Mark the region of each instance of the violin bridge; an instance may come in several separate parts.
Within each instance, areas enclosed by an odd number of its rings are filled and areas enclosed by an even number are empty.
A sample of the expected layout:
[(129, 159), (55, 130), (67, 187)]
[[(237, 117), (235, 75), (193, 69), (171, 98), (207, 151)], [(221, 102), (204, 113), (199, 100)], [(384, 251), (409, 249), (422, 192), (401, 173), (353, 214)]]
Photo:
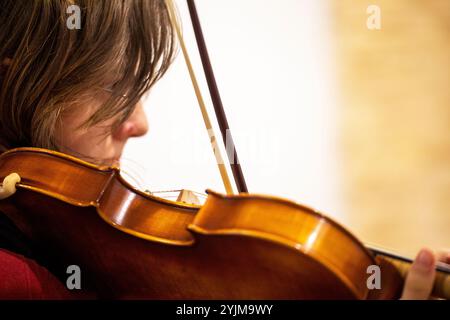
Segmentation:
[(201, 205), (201, 203), (199, 199), (196, 194), (192, 191), (184, 189), (181, 189), (177, 199), (177, 202), (182, 202), (188, 204), (197, 205)]

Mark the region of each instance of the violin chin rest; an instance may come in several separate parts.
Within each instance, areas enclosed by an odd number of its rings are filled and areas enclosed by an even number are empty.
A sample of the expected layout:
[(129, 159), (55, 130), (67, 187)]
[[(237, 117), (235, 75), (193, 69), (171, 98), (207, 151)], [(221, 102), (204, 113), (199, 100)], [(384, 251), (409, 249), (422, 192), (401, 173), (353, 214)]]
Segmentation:
[(16, 191), (16, 184), (21, 182), (21, 177), (16, 173), (12, 173), (10, 174), (4, 178), (2, 186), (0, 188), (0, 200), (3, 200), (13, 195)]

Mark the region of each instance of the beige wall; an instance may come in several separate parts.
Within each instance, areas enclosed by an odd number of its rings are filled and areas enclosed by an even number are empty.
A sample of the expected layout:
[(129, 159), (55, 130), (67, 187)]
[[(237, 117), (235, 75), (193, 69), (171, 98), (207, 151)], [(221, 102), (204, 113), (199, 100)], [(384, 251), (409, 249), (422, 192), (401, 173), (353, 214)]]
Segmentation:
[[(450, 31), (450, 0), (390, 0), (380, 1), (330, 0), (333, 12), (335, 39), (338, 51), (337, 59), (340, 100), (341, 166), (347, 223), (362, 239), (394, 248), (408, 254), (413, 254), (423, 245), (434, 247), (450, 247)], [(366, 9), (371, 3), (381, 7), (381, 30), (368, 30), (366, 26)]]

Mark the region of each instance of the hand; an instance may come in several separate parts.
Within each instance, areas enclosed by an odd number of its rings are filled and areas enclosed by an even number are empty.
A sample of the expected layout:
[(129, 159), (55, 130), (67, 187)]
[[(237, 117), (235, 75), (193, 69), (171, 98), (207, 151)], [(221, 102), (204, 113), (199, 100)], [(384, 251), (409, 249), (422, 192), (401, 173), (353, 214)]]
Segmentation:
[(412, 300), (418, 300), (429, 299), (433, 286), (436, 270), (435, 272), (436, 261), (440, 261), (445, 263), (450, 264), (450, 251), (446, 250), (435, 254), (430, 250), (425, 248), (420, 251), (413, 263), (410, 270), (407, 275), (401, 299)]

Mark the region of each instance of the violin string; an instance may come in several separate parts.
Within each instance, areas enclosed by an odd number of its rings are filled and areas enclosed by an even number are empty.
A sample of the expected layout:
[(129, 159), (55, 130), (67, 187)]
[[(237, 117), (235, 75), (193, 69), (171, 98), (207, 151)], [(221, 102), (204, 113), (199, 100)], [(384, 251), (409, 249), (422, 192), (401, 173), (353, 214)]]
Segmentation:
[[(184, 190), (182, 189), (176, 189), (172, 190), (167, 190), (149, 191), (149, 192), (153, 194), (171, 193), (178, 193)], [(208, 196), (205, 194), (200, 192), (189, 190), (191, 192), (198, 196), (202, 196), (200, 197), (205, 198)], [(170, 196), (172, 197), (176, 197), (175, 194), (174, 196)]]
[(151, 191), (151, 193), (169, 193), (180, 192), (183, 190), (181, 189), (178, 189), (174, 190), (165, 190)]
[(207, 198), (207, 195), (204, 193), (199, 192), (195, 191), (190, 191), (193, 192), (195, 195), (200, 196), (204, 198)]
[(144, 188), (144, 181), (143, 177), (146, 173), (145, 167), (140, 164), (136, 161), (130, 158), (122, 157), (120, 161), (120, 172), (122, 177), (127, 178), (133, 182), (138, 189), (143, 190)]

